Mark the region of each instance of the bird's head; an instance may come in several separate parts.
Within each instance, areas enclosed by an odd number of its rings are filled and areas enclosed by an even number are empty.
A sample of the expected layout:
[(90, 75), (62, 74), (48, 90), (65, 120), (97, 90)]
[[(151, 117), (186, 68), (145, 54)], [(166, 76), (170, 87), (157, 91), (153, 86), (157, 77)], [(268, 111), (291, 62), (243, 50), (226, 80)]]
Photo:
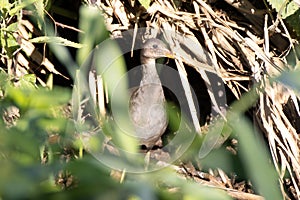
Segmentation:
[(147, 40), (142, 47), (141, 54), (141, 58), (144, 59), (156, 59), (164, 57), (173, 58), (175, 58), (174, 57), (173, 53), (169, 50), (165, 43), (158, 39), (154, 38)]

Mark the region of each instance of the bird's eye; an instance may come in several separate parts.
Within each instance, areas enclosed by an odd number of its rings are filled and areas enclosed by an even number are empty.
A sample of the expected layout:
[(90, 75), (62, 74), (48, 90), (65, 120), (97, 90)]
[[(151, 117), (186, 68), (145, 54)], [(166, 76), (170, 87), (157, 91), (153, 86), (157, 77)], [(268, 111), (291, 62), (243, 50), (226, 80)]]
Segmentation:
[(154, 44), (153, 47), (155, 49), (159, 46), (156, 44)]

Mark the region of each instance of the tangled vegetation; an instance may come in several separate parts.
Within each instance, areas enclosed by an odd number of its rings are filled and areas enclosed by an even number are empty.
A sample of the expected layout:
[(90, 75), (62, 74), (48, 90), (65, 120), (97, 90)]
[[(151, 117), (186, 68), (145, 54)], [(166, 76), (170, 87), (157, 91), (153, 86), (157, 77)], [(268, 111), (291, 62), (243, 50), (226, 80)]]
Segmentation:
[[(98, 199), (102, 198), (123, 199), (300, 199), (300, 147), (299, 70), (300, 6), (299, 1), (271, 0), (267, 1), (195, 0), (190, 1), (174, 0), (135, 1), (109, 0), (62, 1), (24, 0), (15, 1), (1, 0), (0, 5), (1, 26), (0, 33), (1, 58), (0, 65), (0, 167), (0, 199)], [(119, 165), (120, 160), (133, 161), (116, 150), (114, 143), (128, 152), (139, 153), (136, 142), (123, 134), (113, 122), (111, 115), (112, 102), (125, 102), (125, 93), (111, 94), (117, 83), (121, 84), (121, 91), (126, 91), (126, 84), (120, 81), (131, 65), (139, 62), (138, 51), (131, 51), (135, 45), (150, 37), (162, 37), (176, 55), (168, 64), (188, 81), (195, 92), (196, 100), (190, 93), (189, 88), (181, 78), (176, 79), (186, 97), (191, 121), (183, 132), (193, 132), (191, 143), (180, 156), (158, 148), (142, 154), (142, 160), (135, 160), (135, 165), (141, 163), (146, 173), (131, 173), (130, 168)], [(165, 141), (176, 136), (179, 112), (176, 108), (176, 100), (167, 96), (170, 101), (170, 126)], [(92, 152), (100, 149), (110, 153), (109, 162), (118, 164), (118, 168), (111, 168)], [(217, 85), (216, 80), (221, 82), (227, 99), (220, 106), (218, 93), (213, 86)], [(148, 160), (154, 160), (159, 169), (152, 172), (146, 171), (153, 163)], [(98, 132), (106, 132), (103, 138), (94, 139)], [(178, 153), (181, 147), (178, 143), (172, 150)], [(172, 156), (177, 158), (169, 162), (162, 162)], [(209, 152), (201, 151), (207, 143)], [(104, 71), (108, 65), (112, 65), (111, 70)], [(200, 116), (195, 101), (200, 105)], [(124, 51), (123, 43), (128, 50)]]

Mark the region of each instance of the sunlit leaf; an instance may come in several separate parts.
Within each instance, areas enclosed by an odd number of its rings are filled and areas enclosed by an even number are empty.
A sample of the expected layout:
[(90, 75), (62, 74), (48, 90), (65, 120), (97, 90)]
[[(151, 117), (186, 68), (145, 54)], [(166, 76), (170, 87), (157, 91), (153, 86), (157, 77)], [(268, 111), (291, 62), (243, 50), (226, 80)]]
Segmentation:
[(22, 76), (20, 80), (19, 81), (20, 87), (24, 89), (30, 89), (28, 90), (35, 89), (36, 87), (36, 76), (33, 74), (27, 74), (23, 76)]
[(80, 13), (79, 28), (84, 32), (79, 34), (79, 42), (84, 45), (84, 48), (79, 49), (77, 53), (77, 62), (79, 65), (83, 64), (83, 63), (90, 53), (94, 47), (105, 39), (108, 38), (108, 33), (105, 26), (103, 17), (101, 13), (98, 9), (92, 7), (88, 7), (84, 6), (80, 8)]
[(151, 1), (152, 0), (139, 0), (139, 1), (143, 7), (145, 7), (147, 10), (149, 8)]
[(9, 15), (12, 16), (14, 15), (24, 8), (32, 4), (37, 1), (39, 0), (25, 0), (20, 3), (14, 5), (17, 5), (12, 9), (9, 11)]
[(300, 78), (299, 80), (300, 75), (300, 71), (298, 68), (298, 70), (286, 72), (282, 73), (277, 79), (279, 81), (290, 88), (297, 92), (299, 95), (300, 91)]
[(82, 48), (83, 46), (82, 44), (76, 43), (61, 37), (57, 37), (43, 36), (39, 36), (41, 37), (37, 37), (29, 40), (30, 42), (35, 43), (50, 43), (60, 45), (76, 48)]
[(122, 130), (128, 131), (132, 133), (133, 131), (131, 122), (129, 121), (128, 110), (128, 102), (127, 104), (129, 98), (128, 93), (128, 84), (127, 79), (123, 78), (126, 73), (125, 62), (122, 53), (119, 48), (116, 42), (108, 39), (99, 45), (95, 53), (95, 61), (97, 73), (100, 74), (104, 77), (104, 81), (107, 86), (108, 91), (111, 102), (111, 106), (113, 110), (114, 120), (116, 124), (115, 128), (121, 128), (116, 130), (115, 134), (115, 138), (117, 142), (122, 146), (122, 148), (130, 152), (136, 151), (137, 146), (136, 142), (133, 138), (129, 136), (131, 134), (122, 133)]
[(0, 38), (0, 44), (6, 51), (6, 52), (10, 58), (11, 57), (13, 53), (19, 46), (19, 45), (16, 40), (12, 33), (17, 30), (17, 23), (18, 22), (10, 24), (8, 27), (2, 29), (1, 31)]
[(59, 105), (68, 101), (70, 97), (70, 92), (66, 89), (58, 88), (54, 88), (54, 89), (50, 91), (43, 88), (41, 89), (37, 89), (29, 84), (28, 82), (28, 86), (21, 88), (23, 87), (17, 88), (9, 87), (7, 91), (7, 96), (11, 99), (21, 108), (27, 109), (30, 108), (46, 109), (50, 107), (50, 106), (54, 106)]
[(281, 14), (282, 18), (284, 19), (293, 14), (299, 9), (299, 7), (294, 1), (278, 0), (268, 0), (268, 1), (271, 5), (277, 12)]
[(44, 20), (44, 9), (45, 5), (44, 4), (44, 0), (38, 0), (34, 3), (34, 7), (36, 8), (36, 11), (39, 17), (43, 22)]
[(51, 73), (48, 78), (46, 84), (47, 88), (48, 87), (51, 91), (53, 87), (53, 74)]

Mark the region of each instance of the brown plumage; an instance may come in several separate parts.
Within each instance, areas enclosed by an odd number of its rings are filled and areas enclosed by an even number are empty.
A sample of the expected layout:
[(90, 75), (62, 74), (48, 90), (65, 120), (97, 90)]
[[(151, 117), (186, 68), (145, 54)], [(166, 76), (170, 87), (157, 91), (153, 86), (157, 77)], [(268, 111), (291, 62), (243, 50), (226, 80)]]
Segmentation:
[(161, 40), (155, 39), (149, 39), (143, 46), (141, 53), (141, 61), (143, 73), (141, 82), (137, 90), (132, 93), (130, 100), (130, 111), (131, 119), (133, 123), (135, 130), (136, 135), (140, 141), (142, 145), (144, 145), (148, 148), (152, 148), (155, 144), (155, 143), (159, 141), (161, 136), (165, 131), (168, 123), (168, 119), (165, 106), (165, 99), (162, 86), (156, 69), (155, 60), (162, 57), (173, 57), (172, 54), (165, 44)]

